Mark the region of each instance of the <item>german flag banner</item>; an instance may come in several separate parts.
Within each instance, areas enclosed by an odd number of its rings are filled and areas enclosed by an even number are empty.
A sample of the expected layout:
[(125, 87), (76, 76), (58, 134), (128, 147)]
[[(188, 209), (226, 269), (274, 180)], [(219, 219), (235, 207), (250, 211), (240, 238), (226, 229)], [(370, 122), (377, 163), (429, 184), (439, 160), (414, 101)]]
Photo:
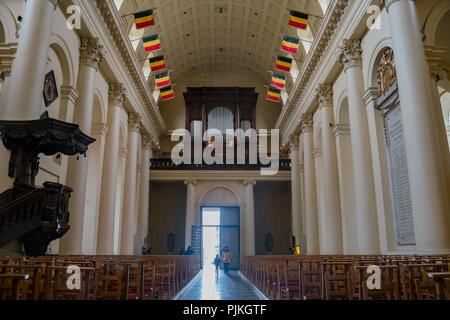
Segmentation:
[(292, 59), (286, 57), (280, 56), (278, 56), (275, 69), (287, 72), (290, 72), (292, 65)]
[(277, 87), (283, 89), (285, 88), (286, 78), (286, 76), (274, 73), (273, 74), (272, 79), (271, 86)]
[(167, 87), (163, 88), (160, 91), (161, 99), (164, 101), (169, 100), (175, 98), (175, 95), (171, 85)]
[(160, 40), (158, 34), (157, 34), (146, 37), (144, 37), (143, 40), (144, 47), (146, 52), (150, 52), (156, 50), (161, 49), (161, 45)]
[(164, 56), (160, 56), (152, 58), (149, 59), (151, 70), (153, 72), (166, 69), (166, 64)]
[(267, 98), (265, 99), (275, 102), (280, 102), (281, 94), (281, 90), (271, 87), (270, 87), (268, 91)]
[(296, 53), (298, 52), (299, 45), (300, 43), (300, 39), (287, 36), (284, 36), (283, 39), (281, 49), (287, 52)]
[(308, 22), (309, 16), (308, 14), (292, 10), (290, 13), (290, 16), (289, 25), (305, 30), (307, 29)]
[(168, 72), (165, 72), (155, 75), (155, 78), (156, 86), (159, 88), (165, 87), (171, 84), (171, 83)]
[(153, 11), (151, 10), (145, 10), (147, 11), (138, 12), (134, 14), (135, 23), (136, 25), (136, 29), (140, 29), (145, 28), (149, 26), (155, 25), (155, 22), (153, 16)]

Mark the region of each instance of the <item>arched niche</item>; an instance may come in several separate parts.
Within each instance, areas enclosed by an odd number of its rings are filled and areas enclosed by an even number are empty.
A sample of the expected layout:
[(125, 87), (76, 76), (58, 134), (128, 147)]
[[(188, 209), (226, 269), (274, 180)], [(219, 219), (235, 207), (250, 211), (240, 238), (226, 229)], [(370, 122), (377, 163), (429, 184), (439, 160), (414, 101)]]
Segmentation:
[(199, 196), (198, 201), (199, 206), (242, 206), (243, 201), (239, 194), (237, 190), (230, 186), (225, 184), (214, 184), (208, 188)]

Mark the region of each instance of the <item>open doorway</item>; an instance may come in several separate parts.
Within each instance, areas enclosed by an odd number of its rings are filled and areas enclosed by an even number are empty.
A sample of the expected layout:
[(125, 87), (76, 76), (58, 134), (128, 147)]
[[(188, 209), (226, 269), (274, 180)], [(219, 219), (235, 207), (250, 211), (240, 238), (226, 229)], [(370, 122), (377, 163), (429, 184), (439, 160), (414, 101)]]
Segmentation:
[(201, 207), (201, 220), (202, 238), (201, 255), (202, 267), (212, 267), (214, 259), (217, 255), (221, 256), (221, 250), (226, 246), (228, 246), (233, 258), (230, 267), (231, 270), (235, 270), (239, 269), (240, 241), (239, 207)]

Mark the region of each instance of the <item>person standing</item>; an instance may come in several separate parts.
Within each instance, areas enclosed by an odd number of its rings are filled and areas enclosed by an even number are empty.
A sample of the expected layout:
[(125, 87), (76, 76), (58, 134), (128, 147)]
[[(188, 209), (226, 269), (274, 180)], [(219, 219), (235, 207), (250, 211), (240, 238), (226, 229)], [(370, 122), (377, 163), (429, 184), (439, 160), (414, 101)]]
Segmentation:
[(230, 251), (228, 247), (229, 246), (226, 246), (223, 251), (221, 258), (222, 261), (224, 265), (224, 270), (225, 274), (229, 274), (229, 267), (232, 260), (232, 256)]

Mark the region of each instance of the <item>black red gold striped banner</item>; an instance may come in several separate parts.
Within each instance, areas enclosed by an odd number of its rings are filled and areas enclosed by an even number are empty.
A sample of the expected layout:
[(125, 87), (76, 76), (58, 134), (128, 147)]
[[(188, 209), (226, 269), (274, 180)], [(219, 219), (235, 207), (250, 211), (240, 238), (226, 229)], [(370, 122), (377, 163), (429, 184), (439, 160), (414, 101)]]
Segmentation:
[(309, 15), (305, 13), (292, 10), (291, 9), (290, 16), (289, 25), (305, 30), (306, 29), (308, 24)]
[(168, 72), (165, 72), (155, 75), (155, 82), (157, 87), (160, 88), (165, 87), (171, 84), (170, 78)]
[(292, 59), (286, 57), (280, 56), (278, 56), (275, 68), (278, 70), (284, 71), (286, 72), (290, 72), (292, 65)]
[(160, 41), (159, 36), (160, 35), (156, 34), (154, 35), (153, 35), (146, 37), (143, 38), (143, 44), (146, 52), (150, 52), (156, 50), (161, 49), (161, 45)]
[(284, 36), (283, 39), (281, 49), (282, 47), (282, 50), (293, 53), (297, 53), (298, 51), (299, 46), (300, 42), (300, 39), (292, 37), (286, 36)]
[(166, 69), (166, 64), (164, 56), (160, 56), (152, 58), (149, 59), (151, 70), (153, 72)]
[(280, 102), (281, 96), (281, 90), (277, 89), (278, 88), (269, 87), (266, 99), (275, 102)]
[(285, 88), (286, 78), (286, 76), (274, 73), (273, 74), (272, 79), (271, 86), (277, 87), (283, 89)]
[(165, 101), (176, 97), (175, 96), (172, 86), (168, 86), (166, 87), (161, 89), (160, 92), (161, 98), (164, 102)]
[(147, 11), (143, 11), (135, 13), (134, 16), (136, 27), (136, 29), (141, 29), (150, 26), (155, 25), (155, 22), (153, 16), (153, 11), (151, 10), (145, 10)]

